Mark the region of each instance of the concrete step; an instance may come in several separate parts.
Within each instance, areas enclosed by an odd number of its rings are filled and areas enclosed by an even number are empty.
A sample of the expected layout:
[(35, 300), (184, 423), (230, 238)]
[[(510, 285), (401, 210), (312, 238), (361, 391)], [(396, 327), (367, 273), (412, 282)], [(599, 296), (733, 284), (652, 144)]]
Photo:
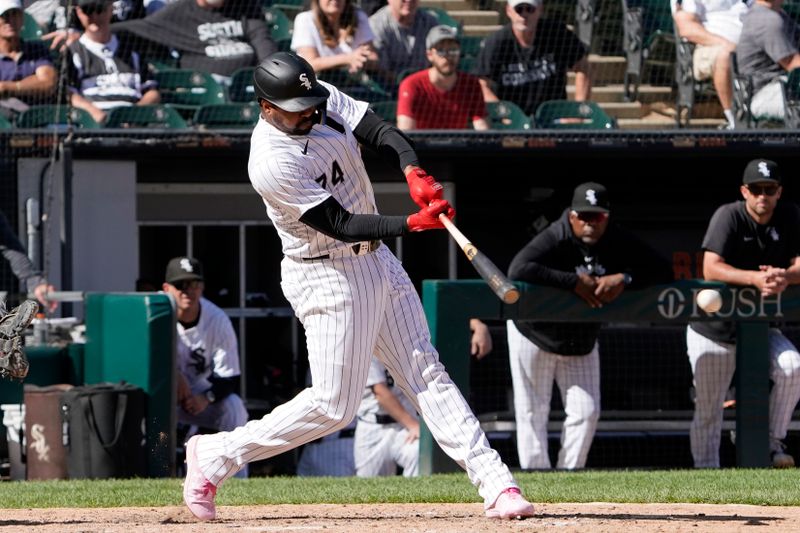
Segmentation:
[[(636, 101), (644, 103), (648, 103), (660, 101), (670, 101), (674, 100), (671, 87), (663, 86), (641, 85), (639, 89)], [(624, 102), (624, 85), (620, 84), (611, 84), (613, 85), (598, 86), (592, 87), (591, 96), (592, 100), (599, 103), (614, 102)], [(566, 87), (568, 99), (573, 100), (575, 89), (573, 84)]]
[(480, 25), (471, 25), (464, 25), (462, 31), (464, 35), (477, 36), (487, 36), (499, 30), (502, 26), (498, 24)]
[(456, 10), (472, 10), (476, 8), (471, 0), (420, 0), (419, 5), (422, 7), (436, 7), (444, 9), (447, 11)]
[(495, 11), (462, 10), (449, 10), (448, 13), (454, 18), (464, 25), (499, 25), (499, 14)]
[[(593, 86), (598, 86), (612, 84), (621, 84), (624, 80), (624, 75), (626, 68), (626, 61), (624, 57), (620, 56), (602, 56), (590, 53), (589, 58), (592, 74)], [(568, 72), (568, 84), (574, 84), (574, 73)]]
[[(620, 119), (617, 121), (619, 129), (632, 130), (653, 130), (678, 129), (674, 119), (653, 113), (638, 119)], [(725, 119), (705, 118), (692, 119), (688, 128), (716, 130), (725, 123)]]
[(640, 119), (644, 114), (645, 109), (640, 102), (607, 102), (599, 104), (602, 109), (611, 116), (617, 119)]

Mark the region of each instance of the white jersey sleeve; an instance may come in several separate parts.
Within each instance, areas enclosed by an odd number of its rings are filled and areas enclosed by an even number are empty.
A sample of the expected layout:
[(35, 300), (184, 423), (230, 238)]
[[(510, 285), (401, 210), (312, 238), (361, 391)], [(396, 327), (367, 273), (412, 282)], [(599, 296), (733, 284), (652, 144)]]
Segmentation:
[(366, 385), (368, 388), (374, 385), (387, 382), (387, 373), (384, 365), (375, 357), (373, 357), (371, 363), (368, 374)]
[(313, 47), (319, 51), (319, 33), (314, 24), (312, 11), (305, 11), (297, 14), (294, 20), (292, 36), (290, 47), (294, 52), (299, 48), (306, 47)]
[(354, 99), (338, 90), (338, 88), (321, 80), (319, 82), (331, 92), (327, 102), (327, 109), (336, 113), (349, 125), (351, 130), (354, 130), (366, 113), (369, 106), (368, 102), (359, 101)]

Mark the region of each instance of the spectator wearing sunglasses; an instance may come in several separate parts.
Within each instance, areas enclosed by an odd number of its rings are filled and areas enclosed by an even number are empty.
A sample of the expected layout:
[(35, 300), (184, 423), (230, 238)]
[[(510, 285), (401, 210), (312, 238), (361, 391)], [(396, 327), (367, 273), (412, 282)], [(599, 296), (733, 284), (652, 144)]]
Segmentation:
[(113, 13), (113, 2), (109, 0), (78, 0), (76, 14), (84, 31), (80, 38), (69, 46), (68, 63), (70, 99), (73, 106), (86, 110), (99, 123), (104, 123), (108, 110), (119, 106), (158, 104), (160, 97), (155, 81), (150, 78), (146, 61), (137, 50), (133, 39), (126, 35), (117, 36), (111, 33), (111, 21)]
[[(706, 280), (719, 281), (738, 286), (755, 288), (762, 298), (776, 299), (791, 284), (800, 283), (800, 212), (795, 204), (779, 201), (782, 193), (781, 174), (776, 163), (765, 159), (757, 159), (749, 162), (745, 169), (740, 190), (743, 200), (721, 205), (711, 218), (703, 242), (703, 275)], [(687, 329), (687, 350), (696, 386), (695, 411), (690, 431), (691, 451), (696, 468), (720, 468), (719, 452), (725, 395), (735, 370), (736, 328), (733, 322), (692, 322)], [(794, 458), (786, 453), (784, 442), (794, 409), (800, 398), (800, 356), (796, 347), (775, 327), (770, 327), (767, 338), (770, 363), (770, 375), (773, 385), (770, 394), (769, 422), (770, 458), (774, 467), (794, 467)]]
[[(600, 413), (600, 370), (597, 338), (601, 323), (550, 323), (509, 320), (507, 324), (508, 343), (513, 389), (519, 461), (522, 469), (550, 469), (551, 465), (548, 449), (548, 421), (554, 380), (560, 391), (566, 415), (556, 467), (560, 469), (579, 469), (585, 466)], [(654, 250), (621, 226), (611, 223), (611, 206), (606, 188), (601, 183), (582, 183), (575, 189), (571, 206), (554, 222), (537, 235), (515, 255), (509, 268), (509, 277), (514, 280), (561, 288), (574, 293), (590, 307), (597, 308), (613, 301), (625, 290), (671, 281), (673, 277), (669, 263)]]
[(533, 116), (538, 105), (547, 100), (566, 99), (566, 76), (568, 71), (575, 71), (575, 101), (589, 100), (591, 85), (588, 58), (588, 52), (577, 36), (564, 25), (541, 18), (544, 8), (542, 0), (507, 0), (506, 13), (510, 22), (487, 38), (479, 53), (473, 73), (480, 77), (485, 102), (511, 101), (523, 109), (526, 114)]
[(486, 108), (478, 79), (470, 74), (459, 72), (457, 68), (461, 54), (460, 46), (456, 30), (446, 25), (439, 25), (431, 29), (426, 38), (427, 57), (431, 67), (409, 75), (401, 82), (398, 93), (397, 124), (400, 130), (427, 129), (465, 129), (471, 124), (476, 130), (487, 130)]
[[(238, 393), (240, 385), (240, 371), (237, 339), (230, 320), (223, 310), (203, 297), (204, 283), (203, 265), (196, 259), (188, 257), (175, 257), (168, 262), (162, 290), (175, 299), (177, 320), (177, 376), (178, 422), (185, 425), (217, 431), (229, 431), (246, 423), (248, 414)], [(241, 477), (248, 476), (245, 469)]]

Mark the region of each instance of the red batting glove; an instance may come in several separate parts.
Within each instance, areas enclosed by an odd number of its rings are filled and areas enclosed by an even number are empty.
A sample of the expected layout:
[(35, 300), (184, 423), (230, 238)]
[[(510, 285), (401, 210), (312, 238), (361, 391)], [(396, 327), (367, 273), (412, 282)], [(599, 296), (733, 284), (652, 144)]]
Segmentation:
[(409, 186), (410, 195), (415, 203), (422, 208), (426, 207), (434, 200), (441, 199), (443, 195), (443, 186), (419, 167), (415, 167), (405, 175)]
[(409, 231), (416, 232), (434, 229), (440, 229), (444, 228), (439, 216), (442, 212), (451, 220), (455, 215), (455, 211), (447, 201), (442, 199), (432, 200), (430, 205), (422, 208), (419, 212), (411, 215), (407, 218), (407, 224)]

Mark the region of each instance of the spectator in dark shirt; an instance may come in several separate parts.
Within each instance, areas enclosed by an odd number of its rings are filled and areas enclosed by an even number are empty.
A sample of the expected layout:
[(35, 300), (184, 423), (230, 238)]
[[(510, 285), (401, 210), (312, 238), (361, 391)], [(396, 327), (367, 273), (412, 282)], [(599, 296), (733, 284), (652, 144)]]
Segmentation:
[(85, 31), (78, 41), (70, 45), (68, 57), (70, 88), (72, 105), (87, 110), (98, 123), (104, 122), (107, 110), (120, 106), (156, 104), (160, 99), (155, 82), (149, 78), (147, 63), (135, 49), (135, 43), (124, 33), (121, 38), (111, 33), (112, 0), (78, 0), (76, 13)]
[(575, 71), (575, 101), (589, 100), (591, 84), (587, 51), (578, 38), (563, 25), (540, 19), (543, 9), (542, 0), (508, 0), (506, 11), (510, 23), (486, 38), (478, 56), (474, 73), (480, 77), (485, 102), (512, 101), (532, 116), (539, 104), (547, 100), (566, 99), (566, 73), (570, 70)]
[[(552, 323), (509, 320), (507, 324), (509, 353), (514, 395), (518, 452), (521, 467), (527, 469), (549, 469), (551, 465), (548, 453), (548, 420), (554, 379), (560, 391), (566, 414), (557, 465), (560, 470), (584, 468), (600, 412), (600, 366), (597, 339), (600, 323)], [(610, 223), (611, 206), (606, 188), (599, 183), (583, 183), (575, 189), (571, 206), (554, 222), (527, 244), (514, 258), (509, 268), (509, 277), (514, 280), (562, 288), (574, 293), (595, 309), (613, 301), (626, 289), (672, 281), (670, 264), (628, 231)]]
[(24, 19), (20, 0), (0, 0), (0, 112), (9, 119), (33, 105), (47, 103), (53, 94), (57, 81), (56, 72), (49, 57), (48, 47), (41, 42), (23, 41), (20, 35)]
[(229, 77), (238, 69), (256, 65), (277, 49), (270, 37), (262, 15), (260, 3), (253, 0), (179, 0), (142, 19), (112, 24), (112, 32), (127, 32), (146, 40), (164, 53), (168, 50), (174, 50), (180, 56), (179, 67), (215, 74), (223, 81), (229, 81)]

